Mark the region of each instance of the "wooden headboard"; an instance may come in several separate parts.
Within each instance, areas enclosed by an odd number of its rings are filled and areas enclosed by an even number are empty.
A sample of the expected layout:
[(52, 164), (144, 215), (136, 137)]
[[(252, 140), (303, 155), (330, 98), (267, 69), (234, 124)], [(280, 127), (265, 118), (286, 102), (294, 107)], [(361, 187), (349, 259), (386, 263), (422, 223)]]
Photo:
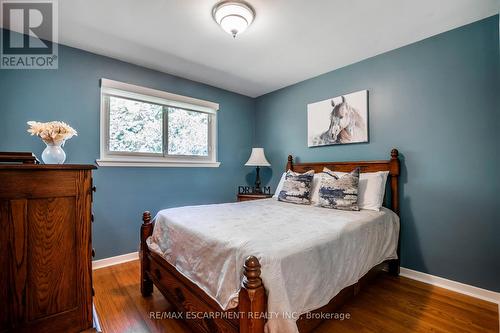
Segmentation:
[(361, 172), (389, 171), (390, 187), (390, 197), (388, 205), (395, 213), (399, 215), (399, 182), (400, 168), (399, 153), (397, 149), (392, 149), (390, 160), (370, 161), (335, 162), (323, 162), (301, 163), (294, 163), (292, 155), (288, 155), (288, 161), (286, 167), (286, 171), (290, 170), (302, 173), (309, 170), (313, 170), (318, 173), (323, 171), (323, 168), (326, 167), (333, 171), (346, 172), (351, 172), (355, 167), (360, 167)]

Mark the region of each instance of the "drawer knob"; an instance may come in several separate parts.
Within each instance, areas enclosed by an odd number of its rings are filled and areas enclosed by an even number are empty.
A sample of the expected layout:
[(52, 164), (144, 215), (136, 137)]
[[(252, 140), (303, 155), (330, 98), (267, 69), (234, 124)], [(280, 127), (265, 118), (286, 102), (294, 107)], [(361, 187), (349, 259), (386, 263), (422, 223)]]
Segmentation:
[(96, 186), (92, 186), (91, 189), (92, 192), (96, 192)]

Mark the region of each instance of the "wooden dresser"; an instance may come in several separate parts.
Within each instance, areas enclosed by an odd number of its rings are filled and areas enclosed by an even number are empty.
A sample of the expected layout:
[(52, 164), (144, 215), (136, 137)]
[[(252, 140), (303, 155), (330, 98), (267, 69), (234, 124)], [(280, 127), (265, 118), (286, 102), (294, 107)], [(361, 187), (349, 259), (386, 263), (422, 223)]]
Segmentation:
[(92, 173), (93, 165), (24, 165), (0, 165), (0, 332), (62, 332), (67, 333), (78, 332), (92, 327), (92, 272), (91, 268), (92, 248), (91, 244), (92, 196), (95, 189), (92, 185)]

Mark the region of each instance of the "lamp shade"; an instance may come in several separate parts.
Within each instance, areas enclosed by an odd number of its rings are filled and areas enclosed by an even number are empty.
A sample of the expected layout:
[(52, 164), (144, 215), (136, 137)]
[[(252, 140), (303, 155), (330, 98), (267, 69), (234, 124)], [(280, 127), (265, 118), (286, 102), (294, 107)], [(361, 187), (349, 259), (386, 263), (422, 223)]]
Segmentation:
[(251, 155), (249, 159), (246, 163), (245, 166), (270, 166), (270, 164), (267, 160), (264, 153), (264, 149), (262, 148), (252, 148), (252, 150)]

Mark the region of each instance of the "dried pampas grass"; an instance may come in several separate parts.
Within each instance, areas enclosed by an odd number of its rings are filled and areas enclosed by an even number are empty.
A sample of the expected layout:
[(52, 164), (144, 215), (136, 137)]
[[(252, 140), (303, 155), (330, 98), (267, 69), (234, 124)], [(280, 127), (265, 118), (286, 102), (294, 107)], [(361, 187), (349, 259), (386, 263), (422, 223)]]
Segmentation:
[(63, 144), (67, 140), (74, 136), (77, 136), (77, 131), (67, 124), (59, 121), (55, 121), (44, 123), (33, 121), (28, 121), (27, 123), (29, 127), (27, 131), (32, 135), (38, 136), (47, 144)]

